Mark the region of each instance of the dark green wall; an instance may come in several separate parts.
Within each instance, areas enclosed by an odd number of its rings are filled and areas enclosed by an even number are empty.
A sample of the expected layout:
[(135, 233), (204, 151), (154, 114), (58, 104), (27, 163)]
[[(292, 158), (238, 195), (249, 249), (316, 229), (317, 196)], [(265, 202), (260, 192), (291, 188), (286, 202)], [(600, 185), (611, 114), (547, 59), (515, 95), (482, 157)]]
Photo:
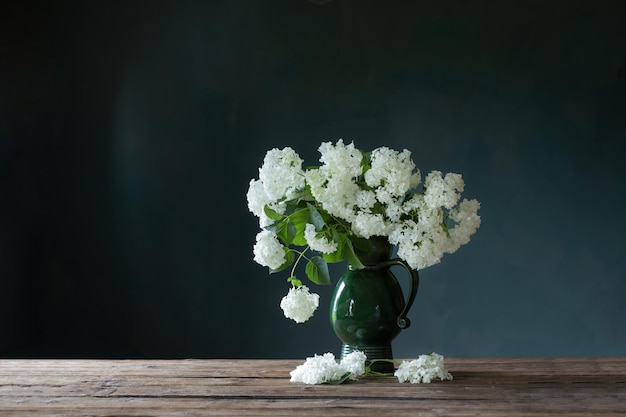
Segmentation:
[(257, 221), (247, 210), (245, 195), (267, 149), (292, 145), (309, 164), (317, 164), (319, 142), (342, 138), (365, 150), (384, 145), (398, 149), (408, 148), (423, 174), (435, 169), (463, 173), (467, 196), (481, 201), (482, 227), (467, 246), (421, 273), (421, 288), (410, 315), (413, 325), (394, 341), (395, 355), (406, 358), (434, 350), (447, 356), (550, 356), (626, 354), (626, 216), (626, 168), (626, 3), (621, 1), (388, 1), (332, 0), (324, 3), (304, 0), (248, 1), (90, 1), (16, 2), (0, 12), (0, 357), (303, 357), (340, 349), (326, 318), (331, 287), (315, 288), (322, 295), (322, 305), (313, 320), (301, 326), (285, 319), (277, 304), (288, 289), (286, 274), (272, 275), (252, 261), (251, 247), (257, 232)]

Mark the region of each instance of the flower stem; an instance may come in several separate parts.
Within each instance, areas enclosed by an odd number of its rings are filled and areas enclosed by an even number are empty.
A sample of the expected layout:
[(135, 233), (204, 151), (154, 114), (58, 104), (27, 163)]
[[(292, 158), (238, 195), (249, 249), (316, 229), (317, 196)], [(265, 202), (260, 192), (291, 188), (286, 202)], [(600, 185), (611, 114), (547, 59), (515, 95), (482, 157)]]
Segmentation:
[(374, 359), (370, 361), (368, 366), (366, 366), (365, 375), (368, 376), (377, 376), (381, 377), (390, 376), (394, 376), (394, 373), (389, 373), (374, 371), (371, 369), (373, 364), (377, 362), (383, 362), (395, 364), (399, 363), (399, 361), (398, 360), (388, 359)]
[[(292, 267), (291, 272), (291, 278), (295, 278), (295, 271), (298, 264), (302, 258), (309, 260), (305, 255), (306, 251), (310, 248), (309, 247), (308, 245), (303, 251), (300, 251), (293, 249), (293, 251), (299, 254)], [(294, 280), (290, 280), (290, 281), (294, 287), (296, 287), (300, 285), (295, 285)], [(300, 280), (298, 282), (301, 284)]]

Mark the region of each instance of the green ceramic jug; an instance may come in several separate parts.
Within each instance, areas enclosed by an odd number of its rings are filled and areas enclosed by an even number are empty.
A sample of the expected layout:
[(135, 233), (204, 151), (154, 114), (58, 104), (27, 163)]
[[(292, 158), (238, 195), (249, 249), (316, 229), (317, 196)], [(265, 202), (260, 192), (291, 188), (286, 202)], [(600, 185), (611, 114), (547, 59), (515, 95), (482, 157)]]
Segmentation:
[[(391, 343), (401, 330), (409, 327), (410, 321), (406, 316), (418, 292), (419, 278), (417, 271), (412, 269), (406, 262), (398, 258), (390, 259), (392, 247), (385, 239), (370, 239), (368, 251), (355, 251), (366, 268), (356, 269), (349, 265), (337, 283), (331, 299), (330, 310), (330, 321), (332, 329), (343, 343), (341, 353), (341, 358), (357, 349), (367, 354), (368, 362), (377, 359), (393, 359)], [(397, 264), (409, 273), (409, 295), (405, 302), (402, 290), (396, 278), (390, 269)], [(376, 362), (371, 365), (373, 370), (379, 372), (393, 372), (395, 366), (390, 362)]]

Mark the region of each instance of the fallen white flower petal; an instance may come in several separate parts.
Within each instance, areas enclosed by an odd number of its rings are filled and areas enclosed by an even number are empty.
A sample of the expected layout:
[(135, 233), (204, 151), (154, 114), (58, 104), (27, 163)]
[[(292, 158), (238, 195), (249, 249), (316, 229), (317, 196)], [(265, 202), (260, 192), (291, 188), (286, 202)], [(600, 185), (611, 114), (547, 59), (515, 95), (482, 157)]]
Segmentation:
[(436, 353), (432, 353), (427, 355), (420, 355), (417, 360), (409, 361), (403, 361), (395, 372), (394, 374), (398, 379), (399, 382), (421, 383), (430, 383), (433, 379), (438, 378), (441, 380), (452, 380), (453, 378), (451, 374), (446, 371), (444, 364), (444, 357)]
[(354, 380), (359, 376), (365, 374), (365, 364), (366, 356), (363, 352), (355, 351), (345, 356), (338, 364), (333, 353), (328, 352), (322, 355), (315, 355), (306, 359), (305, 363), (300, 365), (290, 373), (291, 377), (290, 382), (299, 382), (307, 384), (320, 384), (341, 381), (349, 374), (349, 378)]
[(320, 384), (322, 383), (340, 379), (343, 374), (332, 353), (326, 353), (323, 355), (317, 355), (307, 358), (304, 364), (299, 365), (297, 368), (290, 372), (291, 378), (290, 382), (301, 382), (307, 384)]
[(353, 351), (347, 355), (342, 359), (339, 366), (343, 369), (344, 373), (350, 373), (350, 379), (356, 380), (358, 376), (365, 374), (365, 363), (367, 358), (364, 352), (358, 351)]

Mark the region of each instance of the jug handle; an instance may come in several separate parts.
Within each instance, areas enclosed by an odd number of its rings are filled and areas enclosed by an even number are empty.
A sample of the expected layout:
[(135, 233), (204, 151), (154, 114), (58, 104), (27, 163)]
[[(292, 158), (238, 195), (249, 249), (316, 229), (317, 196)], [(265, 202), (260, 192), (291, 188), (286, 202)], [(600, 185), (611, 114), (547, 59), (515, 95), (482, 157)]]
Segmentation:
[(396, 265), (402, 266), (408, 273), (410, 277), (409, 286), (409, 295), (405, 303), (405, 307), (397, 318), (397, 324), (400, 329), (405, 329), (409, 327), (411, 323), (407, 316), (408, 312), (412, 305), (417, 294), (419, 286), (419, 276), (417, 270), (412, 269), (405, 261), (399, 258), (395, 258), (377, 265), (380, 267), (388, 267)]

